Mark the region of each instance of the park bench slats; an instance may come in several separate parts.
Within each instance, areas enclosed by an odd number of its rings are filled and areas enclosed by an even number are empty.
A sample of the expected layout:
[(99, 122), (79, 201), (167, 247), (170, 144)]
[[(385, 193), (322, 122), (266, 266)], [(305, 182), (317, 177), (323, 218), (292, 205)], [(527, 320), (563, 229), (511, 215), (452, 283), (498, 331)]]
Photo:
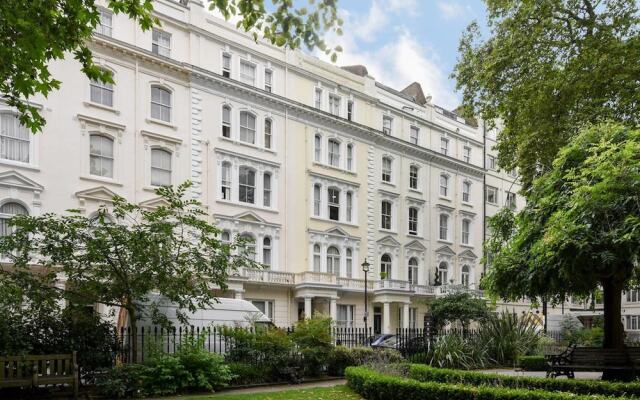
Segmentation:
[(79, 383), (79, 379), (76, 358), (76, 351), (71, 354), (37, 355), (15, 356), (0, 357), (0, 388), (7, 387), (36, 387), (40, 385), (49, 385), (68, 384), (73, 388), (74, 397), (77, 397)]
[(547, 363), (547, 377), (554, 377), (565, 375), (570, 378), (574, 378), (574, 371), (595, 371), (618, 370), (626, 370), (631, 371), (635, 376), (636, 365), (640, 364), (640, 348), (636, 347), (619, 349), (607, 349), (591, 347), (579, 347), (571, 346), (562, 353), (557, 355), (549, 355), (545, 356)]

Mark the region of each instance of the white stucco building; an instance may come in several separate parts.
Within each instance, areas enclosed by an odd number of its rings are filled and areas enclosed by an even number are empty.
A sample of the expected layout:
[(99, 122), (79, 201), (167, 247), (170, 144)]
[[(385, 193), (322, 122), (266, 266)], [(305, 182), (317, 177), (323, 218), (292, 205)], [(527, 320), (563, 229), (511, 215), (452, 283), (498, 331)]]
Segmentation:
[(376, 81), (362, 65), (340, 68), (302, 53), (279, 48), (254, 40), (207, 12), (200, 0), (183, 1), (159, 0), (153, 3), (162, 26), (145, 32), (125, 16), (113, 15), (104, 8), (101, 25), (89, 44), (99, 65), (114, 72), (115, 86), (88, 81), (72, 58), (52, 64), (52, 72), (63, 86), (47, 98), (33, 99), (48, 122), (42, 134), (32, 135), (18, 124), (13, 110), (0, 102), (0, 223), (15, 213), (63, 212), (76, 207), (89, 216), (116, 194), (133, 201), (154, 206), (154, 186), (194, 181), (190, 195), (204, 204), (210, 217), (224, 232), (223, 241), (240, 234), (255, 239), (255, 260), (268, 266), (263, 270), (242, 270), (229, 281), (229, 290), (219, 295), (251, 300), (279, 325), (288, 325), (313, 312), (325, 312), (343, 326), (362, 326), (364, 307), (364, 276), (360, 266), (366, 257), (372, 266), (368, 281), (370, 320), (376, 331), (389, 332), (398, 327), (423, 326), (426, 308), (424, 301), (446, 293), (447, 285), (463, 285), (474, 292), (484, 269), (481, 260), (486, 217), (505, 204), (523, 205), (515, 176), (496, 170), (491, 161), (494, 136), (481, 125), (432, 104), (416, 82), (399, 91)]

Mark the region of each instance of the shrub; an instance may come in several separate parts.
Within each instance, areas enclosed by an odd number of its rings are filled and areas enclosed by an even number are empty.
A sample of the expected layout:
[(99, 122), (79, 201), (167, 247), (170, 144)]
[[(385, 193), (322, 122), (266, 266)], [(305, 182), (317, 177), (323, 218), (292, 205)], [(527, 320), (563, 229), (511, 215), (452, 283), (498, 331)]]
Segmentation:
[(233, 362), (227, 364), (232, 375), (231, 385), (235, 386), (244, 385), (248, 385), (266, 383), (271, 381), (272, 370), (258, 367), (249, 363)]
[(304, 320), (299, 322), (291, 336), (304, 360), (305, 375), (310, 376), (316, 376), (322, 373), (327, 363), (331, 351), (333, 347), (332, 343), (331, 328), (331, 319), (316, 313), (313, 318)]
[[(177, 376), (185, 381), (179, 383), (178, 389), (186, 389), (191, 390), (198, 389), (215, 390), (227, 386), (231, 380), (232, 376), (228, 366), (224, 365), (222, 356), (207, 351), (204, 347), (205, 335), (199, 337), (191, 336), (181, 343), (175, 356), (186, 374)], [(180, 374), (180, 370), (176, 370), (176, 374)]]
[(537, 356), (521, 356), (518, 363), (520, 368), (526, 371), (545, 371), (547, 366), (544, 356), (540, 356), (536, 355)]
[(450, 334), (437, 337), (428, 352), (422, 354), (418, 357), (414, 357), (411, 361), (424, 363), (442, 368), (453, 368), (470, 369), (484, 367), (487, 362), (487, 355), (484, 343), (472, 338), (465, 338), (460, 335), (454, 334)]
[(148, 385), (147, 381), (152, 374), (152, 369), (146, 365), (138, 364), (124, 364), (116, 367), (110, 370), (98, 379), (97, 384), (98, 391), (104, 396), (108, 398), (120, 398), (143, 397), (150, 395), (147, 391)]
[(529, 355), (533, 353), (537, 350), (540, 337), (538, 333), (538, 326), (534, 317), (528, 314), (520, 317), (514, 313), (504, 312), (496, 315), (492, 315), (483, 322), (480, 327), (478, 338), (485, 346), (488, 358), (492, 362), (498, 365), (507, 366), (514, 366), (519, 358), (524, 355)]
[(618, 396), (623, 397), (627, 396), (640, 397), (640, 382), (626, 383), (621, 383), (591, 380), (577, 380), (528, 377), (520, 377), (469, 371), (442, 369), (421, 365), (410, 365), (408, 377), (423, 382), (434, 382), (450, 384), (457, 384), (479, 386), (488, 385), (516, 389), (540, 390), (565, 392), (583, 395), (593, 395)]
[(539, 390), (516, 389), (490, 386), (472, 386), (435, 382), (420, 382), (416, 380), (381, 374), (364, 367), (348, 367), (345, 373), (349, 387), (368, 400), (422, 400), (426, 399), (433, 400), (461, 400), (465, 399), (488, 400), (612, 400), (612, 397), (594, 396), (580, 396), (572, 393), (550, 392)]
[(350, 366), (358, 366), (362, 365), (377, 366), (381, 366), (405, 362), (402, 356), (397, 350), (391, 349), (374, 349), (367, 347), (361, 347), (349, 348), (342, 346), (335, 346), (332, 350), (328, 358), (327, 365), (327, 372), (331, 375), (338, 376), (342, 376), (346, 368)]

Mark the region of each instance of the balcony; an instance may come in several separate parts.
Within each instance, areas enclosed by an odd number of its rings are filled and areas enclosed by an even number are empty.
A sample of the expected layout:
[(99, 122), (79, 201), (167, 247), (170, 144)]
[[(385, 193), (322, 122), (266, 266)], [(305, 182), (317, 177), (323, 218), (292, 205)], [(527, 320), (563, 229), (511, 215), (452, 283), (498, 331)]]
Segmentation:
[[(337, 277), (337, 283), (342, 286), (343, 289), (360, 291), (364, 291), (365, 287), (365, 279), (359, 279), (343, 277)], [(372, 280), (368, 280), (366, 285), (368, 290), (373, 290), (374, 286), (374, 282)]]
[(391, 279), (384, 279), (376, 282), (375, 287), (376, 290), (390, 290), (399, 291), (412, 292), (412, 285), (408, 281)]
[(429, 296), (433, 296), (435, 293), (435, 287), (426, 285), (412, 285), (412, 289), (416, 295)]
[(473, 289), (463, 285), (457, 284), (455, 285), (443, 285), (432, 288), (436, 297), (440, 297), (452, 294), (461, 293), (467, 293), (475, 297), (479, 298), (483, 297), (483, 293), (481, 290)]
[(250, 282), (256, 282), (274, 284), (285, 285), (294, 284), (294, 275), (293, 273), (263, 269), (240, 268), (237, 274), (235, 274), (230, 278), (239, 277), (245, 279)]
[(325, 273), (319, 272), (306, 271), (295, 275), (295, 284), (311, 283), (327, 285), (338, 285), (337, 281), (338, 277), (334, 274)]

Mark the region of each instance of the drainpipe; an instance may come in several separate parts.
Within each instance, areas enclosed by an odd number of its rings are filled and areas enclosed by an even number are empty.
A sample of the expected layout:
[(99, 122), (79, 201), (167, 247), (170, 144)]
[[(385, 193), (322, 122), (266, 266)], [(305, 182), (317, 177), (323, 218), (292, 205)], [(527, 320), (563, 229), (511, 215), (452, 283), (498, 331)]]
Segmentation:
[[(483, 232), (482, 236), (483, 248), (483, 256), (484, 254), (484, 244), (486, 240), (486, 221), (487, 217), (486, 212), (486, 157), (487, 150), (486, 149), (487, 145), (486, 136), (486, 124), (484, 120), (482, 121), (483, 141), (483, 161), (482, 159), (483, 167), (483, 183), (482, 187), (483, 221)], [(483, 264), (483, 277), (486, 273), (486, 270), (487, 264), (486, 263), (486, 258)]]

